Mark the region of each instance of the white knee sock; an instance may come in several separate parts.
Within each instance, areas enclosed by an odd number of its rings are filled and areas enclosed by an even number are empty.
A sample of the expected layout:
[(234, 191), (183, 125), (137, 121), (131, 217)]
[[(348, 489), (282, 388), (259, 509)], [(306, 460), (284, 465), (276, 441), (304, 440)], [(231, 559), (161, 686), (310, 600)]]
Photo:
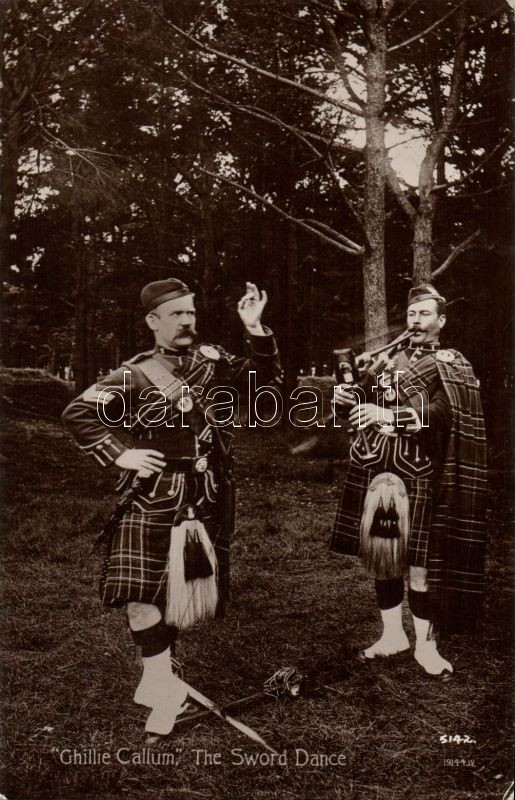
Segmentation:
[(167, 735), (172, 731), (177, 716), (181, 711), (187, 697), (187, 690), (182, 682), (172, 671), (170, 660), (170, 647), (155, 656), (143, 658), (143, 674), (134, 696), (134, 702), (150, 707), (152, 711), (148, 718), (145, 730), (156, 734)]
[(432, 637), (428, 638), (430, 624), (430, 620), (421, 619), (413, 615), (413, 619), (416, 633), (416, 646), (414, 656), (416, 660), (424, 669), (428, 674), (435, 675), (440, 675), (445, 669), (452, 673), (453, 669), (451, 664), (440, 656), (437, 649), (436, 642)]
[(379, 640), (366, 649), (364, 653), (367, 658), (373, 658), (376, 656), (389, 656), (409, 649), (409, 641), (402, 626), (402, 602), (398, 605), (388, 609), (380, 609), (381, 616), (383, 624), (383, 633)]

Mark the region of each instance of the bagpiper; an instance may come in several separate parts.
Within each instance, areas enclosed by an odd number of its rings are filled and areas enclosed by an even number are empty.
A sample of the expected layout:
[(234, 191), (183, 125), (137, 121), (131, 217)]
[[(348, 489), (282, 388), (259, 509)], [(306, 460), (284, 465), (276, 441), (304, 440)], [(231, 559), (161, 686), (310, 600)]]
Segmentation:
[(407, 314), (410, 344), (368, 366), (360, 387), (361, 396), (346, 389), (335, 394), (336, 408), (350, 408), (349, 419), (354, 432), (350, 449), (350, 459), (332, 535), (331, 549), (338, 554), (360, 555), (367, 570), (373, 576), (384, 631), (378, 640), (358, 653), (359, 660), (365, 663), (409, 650), (410, 645), (401, 620), (405, 574), (408, 578), (408, 603), (413, 617), (416, 639), (414, 658), (426, 673), (448, 681), (453, 675), (453, 665), (439, 653), (434, 633), (474, 632), (479, 625), (484, 579), (486, 468), (486, 448), (484, 424), (478, 382), (470, 364), (458, 350), (441, 348), (439, 338), (446, 321), (444, 297), (431, 284), (422, 284), (409, 291)]

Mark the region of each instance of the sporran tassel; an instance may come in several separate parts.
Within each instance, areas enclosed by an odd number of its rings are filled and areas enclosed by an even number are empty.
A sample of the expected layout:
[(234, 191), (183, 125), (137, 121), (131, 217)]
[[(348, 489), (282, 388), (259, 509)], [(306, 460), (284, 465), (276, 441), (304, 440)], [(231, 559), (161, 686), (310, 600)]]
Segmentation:
[(380, 473), (371, 481), (365, 499), (360, 530), (360, 552), (365, 568), (378, 579), (387, 579), (402, 576), (407, 566), (407, 557), (409, 530), (409, 503), (405, 485), (399, 477), (391, 473)]
[(387, 519), (382, 498), (380, 496), (378, 505), (375, 511), (370, 530), (370, 536), (384, 536), (385, 525)]
[(386, 513), (386, 520), (385, 524), (386, 532), (384, 535), (388, 538), (399, 538), (401, 534), (399, 528), (399, 514), (397, 510), (394, 497), (391, 497), (389, 508)]
[(187, 529), (184, 551), (184, 574), (186, 582), (202, 578), (207, 578), (213, 575), (213, 569), (204, 545), (200, 539), (199, 533), (196, 527)]
[(214, 617), (218, 601), (218, 591), (217, 587), (218, 571), (217, 559), (213, 546), (203, 523), (196, 519), (189, 518), (172, 527), (168, 566), (167, 605), (165, 615), (166, 623), (182, 630), (193, 627)]

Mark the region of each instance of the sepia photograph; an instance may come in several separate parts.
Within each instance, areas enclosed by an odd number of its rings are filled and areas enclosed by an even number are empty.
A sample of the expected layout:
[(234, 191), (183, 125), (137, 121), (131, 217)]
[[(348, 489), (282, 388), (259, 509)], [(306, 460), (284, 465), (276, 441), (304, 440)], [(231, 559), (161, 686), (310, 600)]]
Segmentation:
[(499, 0), (0, 0), (0, 262), (3, 309), (0, 370), (2, 535), (1, 539), (0, 800), (513, 800), (513, 613), (511, 403), (513, 378), (512, 181), (513, 4)]

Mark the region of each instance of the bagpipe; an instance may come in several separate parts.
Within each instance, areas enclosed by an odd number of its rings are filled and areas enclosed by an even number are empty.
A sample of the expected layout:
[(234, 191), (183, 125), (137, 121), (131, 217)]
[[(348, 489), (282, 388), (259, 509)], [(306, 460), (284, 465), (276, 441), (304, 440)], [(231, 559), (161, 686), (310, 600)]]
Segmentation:
[[(408, 495), (405, 484), (399, 475), (386, 471), (384, 466), (370, 479), (363, 505), (360, 524), (360, 553), (364, 567), (377, 578), (401, 577), (407, 561), (410, 521), (410, 513)], [(391, 342), (359, 357), (364, 366), (364, 371), (377, 377), (384, 390), (384, 398), (392, 403), (397, 394), (389, 382), (392, 378), (386, 363), (399, 348), (411, 337), (412, 333), (406, 330)], [(357, 401), (354, 392), (363, 382), (352, 353), (347, 349), (334, 351), (337, 368), (337, 375), (343, 403), (339, 404), (334, 403), (334, 413), (344, 416)], [(376, 453), (371, 450), (367, 436), (367, 429), (358, 429), (359, 442), (361, 446), (360, 459), (361, 466), (366, 468), (367, 463), (378, 464)], [(383, 428), (382, 432), (392, 435), (396, 431)], [(384, 376), (378, 377), (384, 366)]]
[[(349, 389), (361, 388), (364, 373), (368, 371), (377, 372), (377, 368), (380, 362), (390, 358), (394, 351), (399, 348), (412, 337), (412, 331), (405, 330), (390, 343), (382, 345), (371, 351), (365, 351), (356, 357), (351, 348), (333, 349), (333, 358), (335, 365), (336, 385), (335, 389), (344, 392)], [(381, 359), (376, 358), (381, 355)]]
[[(380, 346), (372, 350), (355, 355), (352, 348), (334, 349), (332, 355), (336, 383), (333, 397), (339, 394), (342, 399), (342, 403), (336, 403), (333, 399), (331, 413), (324, 416), (321, 421), (321, 427), (327, 430), (335, 427), (337, 419), (347, 418), (351, 407), (359, 403), (359, 393), (362, 389), (366, 376), (370, 372), (377, 372), (378, 367), (411, 338), (413, 331), (405, 330), (391, 342)], [(293, 455), (305, 454), (314, 450), (324, 433), (317, 433), (289, 449)], [(361, 429), (360, 434), (363, 438), (365, 449), (370, 453), (368, 442), (365, 431)], [(349, 432), (355, 433), (352, 428)]]
[[(359, 533), (361, 557), (365, 568), (379, 579), (402, 576), (407, 559), (410, 517), (409, 502), (406, 487), (400, 476), (388, 471), (389, 458), (385, 461), (383, 443), (378, 444), (377, 431), (373, 430), (372, 448), (368, 438), (368, 428), (355, 427), (355, 422), (347, 431), (352, 436), (351, 459), (357, 469), (361, 468), (366, 493), (362, 507)], [(413, 334), (406, 330), (389, 343), (355, 357), (352, 348), (335, 349), (333, 353), (336, 380), (331, 415), (324, 419), (325, 435), (334, 435), (334, 427), (342, 428), (338, 420), (348, 420), (350, 410), (365, 401), (371, 384), (370, 379), (377, 379), (384, 389), (384, 399), (392, 401), (397, 395), (388, 382), (391, 370), (387, 364), (396, 350), (401, 348)], [(292, 453), (303, 453), (311, 451), (324, 433), (316, 435), (292, 449)], [(393, 426), (380, 426), (381, 434), (396, 435)], [(384, 366), (384, 375), (380, 376)]]

